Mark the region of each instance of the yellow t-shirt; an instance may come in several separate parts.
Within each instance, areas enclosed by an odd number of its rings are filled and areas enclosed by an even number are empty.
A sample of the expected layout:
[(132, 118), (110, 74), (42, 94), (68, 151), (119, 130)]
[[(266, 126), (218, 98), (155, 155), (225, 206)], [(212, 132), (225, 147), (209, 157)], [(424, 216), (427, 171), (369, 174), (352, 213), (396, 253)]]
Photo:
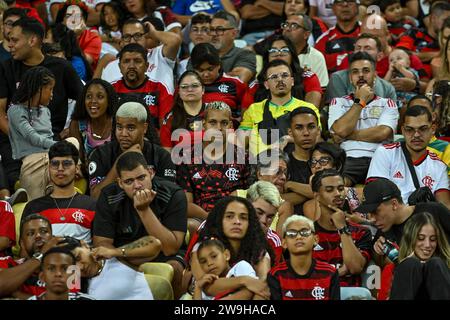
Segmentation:
[[(262, 121), (263, 119), (264, 106), (266, 102), (266, 99), (260, 102), (254, 103), (245, 111), (239, 128), (245, 130), (253, 130), (250, 139), (250, 152), (254, 155), (256, 155), (263, 151), (269, 149), (269, 146), (263, 143), (258, 131), (258, 123)], [(300, 107), (307, 107), (313, 109), (319, 120), (319, 126), (321, 129), (319, 109), (312, 104), (292, 97), (285, 105), (277, 105), (269, 102), (269, 110), (272, 114), (273, 118), (275, 119)]]

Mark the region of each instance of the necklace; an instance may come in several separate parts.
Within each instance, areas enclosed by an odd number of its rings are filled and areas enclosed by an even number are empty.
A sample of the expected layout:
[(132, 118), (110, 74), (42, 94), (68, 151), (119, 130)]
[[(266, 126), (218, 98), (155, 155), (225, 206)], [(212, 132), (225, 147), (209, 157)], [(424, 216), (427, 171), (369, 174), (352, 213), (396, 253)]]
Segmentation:
[(105, 260), (101, 260), (99, 269), (94, 277), (99, 276), (102, 271), (104, 267), (105, 263)]
[(77, 193), (76, 191), (71, 198), (70, 202), (69, 203), (65, 209), (63, 214), (57, 203), (56, 199), (52, 197), (53, 200), (58, 210), (60, 215), (60, 219), (61, 221), (65, 221), (66, 219), (65, 215), (72, 202), (74, 198)]
[(108, 128), (108, 125), (106, 125), (103, 129), (103, 130), (100, 135), (99, 135), (94, 132), (94, 129), (91, 122), (90, 127), (92, 136), (96, 139), (102, 139), (102, 138), (105, 134)]

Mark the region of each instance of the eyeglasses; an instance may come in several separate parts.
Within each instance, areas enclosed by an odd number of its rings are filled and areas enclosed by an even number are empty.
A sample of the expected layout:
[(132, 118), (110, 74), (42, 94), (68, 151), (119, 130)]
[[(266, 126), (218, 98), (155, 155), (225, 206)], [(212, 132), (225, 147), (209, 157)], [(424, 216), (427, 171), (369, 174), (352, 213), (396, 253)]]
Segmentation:
[(130, 35), (131, 34), (126, 34), (122, 35), (122, 40), (125, 42), (130, 42), (132, 37), (135, 41), (138, 41), (142, 39), (142, 37), (146, 34), (142, 33), (137, 33)]
[(316, 167), (317, 164), (321, 164), (319, 165), (324, 166), (328, 164), (333, 159), (330, 157), (322, 157), (318, 159), (312, 159), (308, 161), (310, 167), (312, 168)]
[(290, 54), (290, 51), (288, 47), (284, 47), (280, 49), (276, 48), (270, 48), (268, 51), (269, 55), (274, 55), (272, 56), (279, 55), (284, 56)]
[(210, 33), (210, 29), (206, 27), (199, 28), (197, 27), (193, 27), (189, 30), (193, 33), (198, 34), (208, 34)]
[(307, 31), (308, 31), (305, 27), (297, 23), (293, 22), (291, 23), (287, 22), (283, 22), (282, 24), (281, 22), (281, 28), (284, 30), (294, 30), (303, 29)]
[(291, 74), (288, 72), (282, 72), (284, 73), (276, 74), (272, 74), (267, 77), (267, 80), (275, 81), (282, 80), (286, 80), (291, 77)]
[(310, 229), (304, 228), (300, 230), (298, 230), (290, 229), (285, 231), (285, 236), (289, 238), (294, 239), (299, 235), (302, 237), (307, 237), (311, 236), (314, 232)]
[(227, 28), (219, 27), (217, 28), (210, 28), (209, 33), (210, 34), (216, 34), (220, 36), (224, 34), (224, 32), (229, 30), (236, 29), (232, 27)]
[(183, 84), (178, 87), (182, 90), (187, 90), (191, 89), (194, 90), (199, 88), (203, 86), (199, 83), (194, 83), (190, 84)]
[(63, 169), (67, 169), (74, 165), (74, 161), (72, 160), (50, 160), (50, 166), (51, 168), (56, 170), (59, 169), (60, 165), (61, 163), (63, 168)]
[(424, 135), (424, 134), (428, 133), (431, 128), (431, 126), (429, 126), (425, 125), (418, 128), (409, 127), (409, 126), (403, 126), (405, 134), (410, 135), (414, 135), (416, 132), (420, 134), (420, 135)]

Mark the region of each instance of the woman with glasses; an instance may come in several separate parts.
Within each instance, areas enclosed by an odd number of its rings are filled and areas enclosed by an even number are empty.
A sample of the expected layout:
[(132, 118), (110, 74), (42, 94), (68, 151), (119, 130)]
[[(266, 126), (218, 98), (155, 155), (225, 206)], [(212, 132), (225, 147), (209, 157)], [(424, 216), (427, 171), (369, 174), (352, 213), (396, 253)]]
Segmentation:
[(221, 61), (218, 50), (211, 43), (200, 43), (194, 47), (191, 53), (191, 63), (193, 68), (199, 75), (204, 85), (203, 103), (207, 103), (215, 101), (221, 101), (229, 105), (232, 111), (232, 116), (234, 128), (237, 128), (241, 119), (242, 112), (241, 103), (248, 86), (236, 77), (229, 76), (223, 72)]
[[(194, 138), (202, 139), (201, 132), (203, 116), (205, 105), (202, 100), (205, 89), (200, 76), (194, 71), (187, 71), (182, 74), (178, 83), (178, 89), (175, 96), (173, 108), (164, 118), (160, 132), (161, 145), (170, 151), (173, 146), (183, 142), (190, 145), (194, 143)], [(184, 135), (176, 141), (172, 141), (172, 133), (179, 129), (183, 130)]]
[[(319, 79), (315, 74), (309, 71), (304, 72), (300, 65), (295, 49), (291, 41), (282, 35), (278, 35), (273, 37), (267, 42), (267, 46), (263, 56), (263, 71), (267, 68), (268, 63), (274, 60), (282, 60), (286, 62), (290, 65), (294, 79), (294, 85), (292, 89), (292, 96), (296, 98), (313, 104), (317, 107), (319, 107), (321, 103), (322, 91)], [(256, 80), (250, 84), (242, 102), (242, 107), (245, 108), (249, 107), (252, 103), (261, 101), (270, 97), (270, 91), (263, 85), (265, 81), (265, 72), (260, 72)]]

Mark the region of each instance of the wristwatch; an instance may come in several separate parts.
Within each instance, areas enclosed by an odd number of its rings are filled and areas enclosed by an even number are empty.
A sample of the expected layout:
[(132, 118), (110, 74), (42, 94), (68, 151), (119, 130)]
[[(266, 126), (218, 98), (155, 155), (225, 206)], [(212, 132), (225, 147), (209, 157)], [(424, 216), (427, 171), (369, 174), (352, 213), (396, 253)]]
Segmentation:
[(337, 229), (337, 230), (339, 234), (340, 235), (344, 234), (351, 235), (351, 232), (348, 226), (349, 225), (345, 225), (343, 228)]
[(42, 262), (43, 254), (40, 252), (35, 252), (32, 256), (32, 258), (34, 258), (38, 260), (40, 262)]
[(361, 105), (362, 108), (365, 108), (366, 107), (366, 103), (362, 100), (358, 98), (355, 98), (354, 100), (354, 104), (358, 104)]

